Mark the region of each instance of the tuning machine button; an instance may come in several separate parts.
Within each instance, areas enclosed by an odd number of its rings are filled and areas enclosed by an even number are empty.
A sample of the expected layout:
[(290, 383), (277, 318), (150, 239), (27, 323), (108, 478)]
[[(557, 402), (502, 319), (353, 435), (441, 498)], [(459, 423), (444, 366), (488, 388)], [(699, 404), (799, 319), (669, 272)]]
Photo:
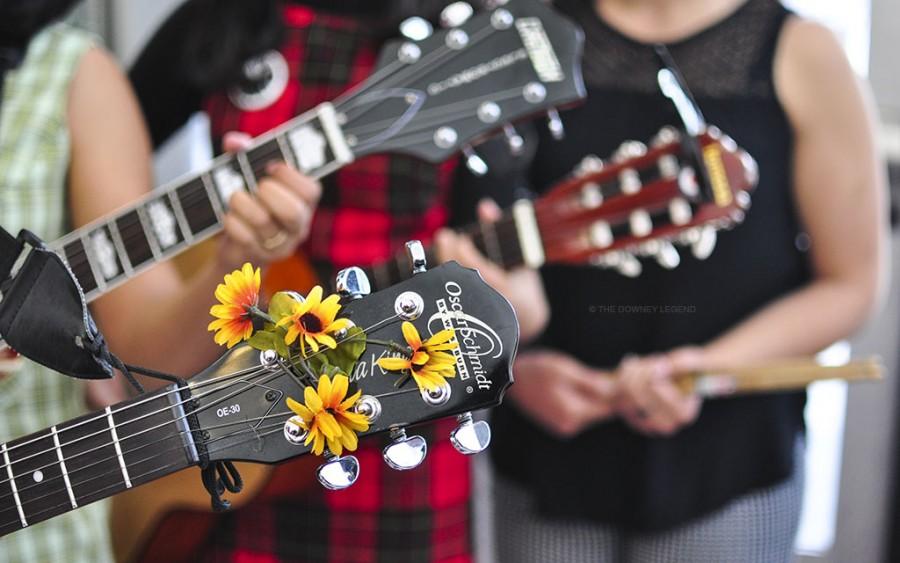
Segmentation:
[(474, 150), (471, 146), (465, 146), (462, 151), (465, 158), (465, 163), (468, 170), (475, 176), (482, 177), (488, 173), (489, 169), (487, 164)]
[(440, 22), (443, 28), (454, 28), (462, 25), (471, 18), (474, 13), (473, 7), (469, 4), (465, 2), (454, 2), (443, 9), (440, 15)]
[(409, 241), (405, 244), (405, 249), (410, 262), (412, 274), (424, 273), (427, 269), (427, 259), (425, 250), (421, 242), (417, 240)]
[(427, 20), (418, 16), (413, 16), (403, 21), (400, 25), (400, 31), (401, 35), (413, 41), (421, 41), (430, 37), (433, 33), (433, 25)]
[(680, 255), (677, 249), (669, 241), (659, 241), (654, 256), (659, 265), (666, 269), (671, 270), (677, 268), (680, 264)]
[(679, 131), (673, 127), (669, 126), (664, 126), (656, 135), (651, 142), (651, 147), (656, 148), (676, 143), (680, 141), (681, 135)]
[(631, 233), (638, 238), (643, 238), (649, 236), (653, 231), (653, 223), (650, 214), (644, 210), (638, 210), (631, 213), (629, 217), (629, 222)]
[(611, 265), (621, 274), (630, 278), (636, 278), (640, 276), (643, 270), (643, 267), (639, 259), (629, 252), (621, 252), (617, 254), (615, 261)]
[(592, 174), (601, 172), (605, 165), (603, 160), (595, 155), (588, 155), (581, 160), (576, 170), (576, 176), (586, 176)]
[(705, 260), (711, 255), (715, 248), (717, 241), (717, 231), (712, 227), (706, 226), (699, 229), (699, 235), (691, 245), (692, 252), (695, 257), (700, 260)]
[(506, 137), (507, 143), (511, 153), (515, 156), (521, 155), (524, 150), (524, 146), (525, 142), (523, 138), (512, 125), (507, 124), (502, 128)]
[(487, 422), (483, 421), (473, 421), (472, 413), (464, 413), (458, 417), (460, 424), (456, 429), (451, 432), (450, 440), (454, 448), (459, 452), (466, 455), (471, 455), (479, 453), (483, 451), (489, 446), (491, 439), (491, 429)]
[(400, 471), (404, 471), (413, 469), (417, 467), (425, 460), (427, 453), (427, 443), (423, 437), (418, 435), (407, 437), (405, 429), (401, 428), (393, 428), (390, 434), (392, 442), (383, 449), (383, 458), (386, 464), (393, 469)]
[(562, 120), (557, 110), (556, 109), (552, 109), (547, 112), (548, 129), (555, 141), (562, 141), (565, 137), (565, 128)]
[(355, 267), (351, 267), (339, 271), (336, 277), (335, 287), (338, 293), (343, 297), (355, 300), (371, 294), (371, 284), (366, 274), (361, 268)]
[(326, 454), (327, 461), (317, 469), (317, 477), (320, 483), (326, 488), (330, 490), (340, 490), (345, 489), (355, 483), (359, 476), (360, 470), (358, 459), (354, 456), (348, 456), (338, 457), (331, 454)]
[(684, 226), (691, 222), (693, 218), (693, 210), (690, 203), (685, 198), (674, 198), (669, 205), (669, 217), (672, 223), (677, 226)]
[(624, 162), (632, 159), (639, 158), (647, 154), (647, 146), (642, 142), (633, 140), (629, 140), (622, 143), (615, 152), (613, 158), (614, 162)]

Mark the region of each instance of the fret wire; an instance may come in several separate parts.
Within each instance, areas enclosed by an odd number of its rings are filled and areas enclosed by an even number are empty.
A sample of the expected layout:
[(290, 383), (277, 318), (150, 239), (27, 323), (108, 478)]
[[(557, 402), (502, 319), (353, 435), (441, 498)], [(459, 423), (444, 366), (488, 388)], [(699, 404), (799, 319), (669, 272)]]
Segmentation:
[(237, 162), (239, 171), (243, 177), (245, 184), (249, 192), (254, 193), (258, 192), (257, 180), (248, 160), (246, 152), (238, 152), (234, 160)]
[(134, 275), (133, 267), (122, 237), (118, 227), (113, 219), (105, 224), (112, 239), (118, 255), (119, 255), (119, 262), (122, 266), (126, 276), (130, 277)]
[(27, 527), (28, 523), (25, 516), (23, 506), (18, 492), (16, 483), (10, 461), (8, 448), (6, 442), (2, 446), (2, 455), (5, 463), (10, 485), (22, 527)]
[(213, 181), (208, 170), (200, 175), (205, 190), (216, 215), (217, 221), (221, 224), (223, 223), (225, 214), (224, 205), (219, 199), (217, 191), (213, 185)]
[(60, 444), (58, 436), (57, 428), (55, 425), (51, 427), (51, 431), (60, 466), (67, 491), (70, 499), (71, 505), (73, 509), (77, 508), (78, 506), (66, 466), (65, 461)]
[(98, 289), (105, 290), (106, 286), (106, 281), (98, 270), (96, 263), (96, 258), (93, 254), (93, 250), (90, 246), (88, 236), (87, 238), (87, 233), (83, 233), (80, 238), (82, 244), (84, 248), (84, 252), (86, 257)]
[(154, 257), (155, 261), (161, 260), (163, 256), (162, 250), (152, 230), (150, 223), (144, 204), (140, 204), (136, 209), (142, 227)]
[(190, 227), (183, 209), (173, 191), (169, 191), (167, 195), (177, 222), (182, 232), (182, 238), (185, 243), (189, 244), (193, 242), (193, 233)]
[(109, 425), (109, 430), (113, 439), (114, 445), (121, 469), (126, 488), (131, 488), (132, 484), (128, 472), (122, 452), (116, 430), (116, 425), (113, 419), (111, 407), (107, 406), (106, 408), (107, 418)]
[(279, 147), (280, 151), (286, 162), (294, 168), (299, 170), (299, 165), (295, 157), (289, 147), (284, 137), (284, 131), (274, 136)]

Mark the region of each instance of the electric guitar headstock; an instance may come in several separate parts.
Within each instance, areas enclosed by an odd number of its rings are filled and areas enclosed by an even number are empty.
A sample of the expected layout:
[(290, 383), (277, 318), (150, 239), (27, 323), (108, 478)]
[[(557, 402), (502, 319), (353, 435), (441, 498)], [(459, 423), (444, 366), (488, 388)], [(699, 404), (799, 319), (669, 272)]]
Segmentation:
[(334, 102), (339, 123), (355, 158), (378, 152), (406, 153), (431, 162), (441, 162), (462, 150), (470, 168), (477, 173), (484, 173), (487, 165), (472, 151), (472, 145), (502, 128), (515, 137), (511, 123), (546, 111), (553, 135), (562, 135), (562, 123), (554, 108), (571, 104), (586, 97), (580, 66), (584, 35), (579, 27), (539, 0), (511, 0), (491, 3), (494, 7), (473, 15), (473, 10), (462, 2), (453, 3), (444, 11), (443, 22), (448, 28), (432, 34), (430, 24), (416, 17), (419, 30), (407, 33), (406, 39), (389, 44), (382, 50), (375, 73), (362, 85)]
[[(425, 272), (422, 246), (413, 244), (411, 248), (415, 276), (397, 285), (370, 295), (367, 281), (355, 267), (341, 272), (338, 285), (345, 302), (339, 314), (364, 331), (365, 347), (350, 376), (348, 397), (359, 390), (362, 394), (353, 411), (365, 415), (370, 425), (359, 437), (390, 431), (393, 442), (384, 450), (384, 461), (397, 470), (416, 468), (426, 456), (427, 445), (421, 436), (407, 436), (405, 429), (413, 424), (458, 415), (461, 424), (451, 435), (452, 444), (463, 454), (475, 454), (486, 448), (491, 438), (488, 423), (473, 420), (469, 412), (497, 405), (512, 381), (511, 368), (518, 342), (518, 324), (512, 308), (504, 298), (484, 282), (478, 273), (452, 262)], [(274, 350), (262, 351), (243, 344), (225, 355), (221, 360), (190, 381), (193, 408), (210, 462), (230, 460), (276, 463), (310, 452), (314, 444), (306, 444), (307, 433), (286, 403), (288, 396), (303, 402), (304, 389), (295, 372)], [(453, 329), (458, 347), (453, 351), (455, 375), (434, 391), (421, 390), (413, 379), (383, 369), (375, 362), (397, 354), (386, 342), (405, 344), (402, 322), (411, 321), (423, 340), (448, 328)], [(351, 485), (360, 469), (354, 456), (327, 457), (318, 474), (321, 484), (334, 490)]]

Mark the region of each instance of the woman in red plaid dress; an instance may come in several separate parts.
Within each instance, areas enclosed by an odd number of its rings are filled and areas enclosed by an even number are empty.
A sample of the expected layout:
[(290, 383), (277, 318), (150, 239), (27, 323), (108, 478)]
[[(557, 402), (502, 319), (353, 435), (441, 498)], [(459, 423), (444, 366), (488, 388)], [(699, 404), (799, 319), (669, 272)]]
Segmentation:
[[(196, 111), (205, 110), (211, 119), (213, 141), (218, 145), (224, 132), (235, 129), (256, 136), (338, 95), (365, 79), (373, 69), (380, 46), (394, 33), (401, 19), (416, 14), (435, 16), (445, 3), (438, 0), (389, 1), (217, 2), (194, 0), (182, 7), (158, 30), (130, 73), (157, 146)], [(448, 421), (417, 429), (430, 441), (429, 457), (417, 470), (401, 473), (388, 469), (381, 460), (382, 440), (365, 440), (356, 454), (362, 467), (359, 482), (345, 491), (327, 492), (316, 486), (277, 487), (274, 482), (290, 482), (292, 466), (298, 481), (308, 482), (309, 463), (300, 462), (280, 467), (272, 486), (250, 505), (219, 517), (211, 535), (195, 551), (202, 560), (228, 561), (379, 562), (465, 563), (472, 560), (470, 467), (468, 460), (453, 449), (446, 438), (454, 423)], [(434, 165), (406, 156), (387, 155), (364, 158), (323, 179), (323, 196), (302, 252), (323, 280), (346, 266), (371, 264), (390, 257), (409, 239), (433, 241), (438, 230), (447, 224), (456, 162)], [(452, 257), (476, 267), (512, 300), (532, 302), (523, 320), (525, 334), (538, 332), (547, 317), (538, 277), (529, 271), (503, 276), (460, 239), (445, 231), (437, 242), (444, 258)]]

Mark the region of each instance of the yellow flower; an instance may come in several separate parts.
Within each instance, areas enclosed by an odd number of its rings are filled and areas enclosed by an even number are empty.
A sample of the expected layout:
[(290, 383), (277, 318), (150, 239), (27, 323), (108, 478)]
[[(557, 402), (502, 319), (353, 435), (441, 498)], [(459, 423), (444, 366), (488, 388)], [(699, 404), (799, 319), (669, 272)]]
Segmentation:
[(224, 277), (224, 284), (219, 284), (215, 292), (216, 299), (221, 303), (210, 308), (210, 314), (217, 319), (208, 324), (208, 331), (215, 331), (214, 340), (218, 345), (227, 345), (228, 349), (241, 341), (250, 338), (253, 332), (253, 320), (249, 312), (251, 308), (258, 306), (261, 278), (259, 267), (255, 271), (250, 263), (245, 263), (241, 270), (236, 270)]
[(402, 326), (403, 335), (412, 351), (411, 357), (382, 358), (376, 361), (381, 368), (390, 371), (400, 371), (409, 370), (420, 389), (435, 390), (445, 384), (445, 378), (455, 377), (455, 356), (445, 351), (458, 348), (458, 343), (450, 340), (454, 337), (454, 330), (446, 329), (439, 332), (423, 342), (418, 332), (413, 324), (405, 321)]
[(341, 308), (338, 295), (332, 295), (322, 300), (323, 289), (319, 286), (315, 286), (311, 291), (304, 302), (293, 304), (291, 314), (282, 318), (276, 325), (280, 327), (289, 326), (284, 342), (289, 345), (293, 343), (300, 337), (300, 346), (303, 357), (307, 356), (306, 346), (309, 345), (313, 352), (318, 352), (320, 344), (332, 349), (336, 348), (337, 344), (332, 335), (337, 332), (351, 325), (350, 320), (343, 318), (335, 320), (336, 315)]
[(304, 390), (304, 405), (290, 398), (286, 399), (288, 406), (301, 420), (300, 424), (308, 433), (304, 445), (314, 444), (311, 451), (316, 455), (322, 455), (326, 441), (328, 448), (334, 455), (340, 456), (345, 447), (348, 451), (356, 450), (358, 442), (356, 432), (363, 432), (369, 430), (369, 422), (366, 416), (351, 411), (362, 394), (360, 390), (345, 400), (350, 380), (346, 375), (337, 374), (332, 382), (327, 375), (322, 375), (319, 381), (317, 390), (308, 386)]

